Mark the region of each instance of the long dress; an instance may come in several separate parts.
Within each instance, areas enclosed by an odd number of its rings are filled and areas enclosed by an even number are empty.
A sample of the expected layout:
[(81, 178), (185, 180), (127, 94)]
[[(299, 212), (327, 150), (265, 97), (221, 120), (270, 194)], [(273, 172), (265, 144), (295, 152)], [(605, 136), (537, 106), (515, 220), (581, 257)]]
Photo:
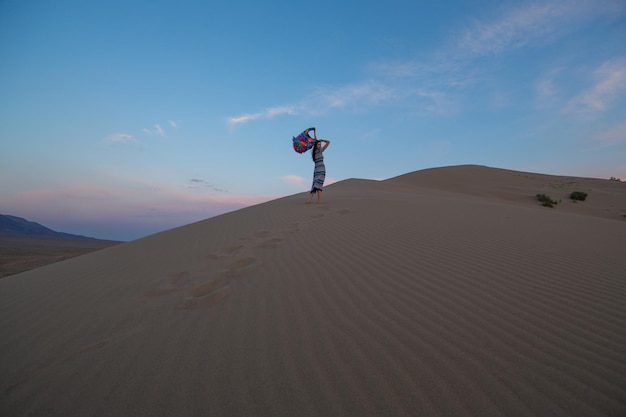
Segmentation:
[(323, 153), (321, 149), (317, 151), (314, 147), (313, 151), (316, 152), (314, 159), (315, 163), (311, 193), (314, 193), (318, 191), (322, 191), (326, 173), (325, 168)]

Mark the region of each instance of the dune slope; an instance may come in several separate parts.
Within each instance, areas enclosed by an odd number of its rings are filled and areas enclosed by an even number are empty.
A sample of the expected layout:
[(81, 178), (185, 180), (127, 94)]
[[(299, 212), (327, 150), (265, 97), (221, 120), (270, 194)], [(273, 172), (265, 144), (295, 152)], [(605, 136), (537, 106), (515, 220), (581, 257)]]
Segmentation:
[[(304, 193), (279, 199), (0, 280), (0, 416), (208, 416), (621, 416), (626, 415), (626, 221), (626, 197), (623, 183), (583, 179), (573, 186), (591, 188), (589, 200), (580, 204), (564, 201), (555, 209), (540, 207), (533, 195), (552, 189), (565, 194), (572, 179), (469, 166), (420, 171), (385, 181), (346, 180), (325, 188), (325, 204), (304, 205)], [(551, 180), (569, 184), (554, 189)]]

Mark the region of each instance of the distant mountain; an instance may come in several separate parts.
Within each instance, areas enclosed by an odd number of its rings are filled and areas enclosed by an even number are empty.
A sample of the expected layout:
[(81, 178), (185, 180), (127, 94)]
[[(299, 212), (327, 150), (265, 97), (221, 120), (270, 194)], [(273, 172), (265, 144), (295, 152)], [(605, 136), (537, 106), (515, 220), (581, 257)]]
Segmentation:
[(59, 232), (54, 231), (38, 223), (26, 220), (26, 219), (14, 216), (0, 214), (0, 233), (7, 234), (11, 234), (29, 236), (45, 236), (62, 238), (83, 239), (93, 239), (88, 237)]

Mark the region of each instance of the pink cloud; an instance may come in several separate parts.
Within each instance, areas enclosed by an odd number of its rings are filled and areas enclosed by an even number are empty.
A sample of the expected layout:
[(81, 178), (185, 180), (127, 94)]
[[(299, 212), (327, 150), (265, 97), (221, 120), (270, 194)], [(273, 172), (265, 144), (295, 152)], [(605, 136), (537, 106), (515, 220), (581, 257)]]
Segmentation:
[(294, 175), (287, 175), (282, 177), (281, 176), (281, 180), (287, 183), (298, 186), (302, 186), (306, 185), (307, 180), (304, 178), (300, 176)]
[(604, 111), (620, 97), (623, 91), (626, 90), (626, 56), (622, 58), (606, 62), (594, 72), (594, 81), (592, 86), (590, 87), (579, 96), (572, 100), (566, 110), (577, 112), (599, 112)]

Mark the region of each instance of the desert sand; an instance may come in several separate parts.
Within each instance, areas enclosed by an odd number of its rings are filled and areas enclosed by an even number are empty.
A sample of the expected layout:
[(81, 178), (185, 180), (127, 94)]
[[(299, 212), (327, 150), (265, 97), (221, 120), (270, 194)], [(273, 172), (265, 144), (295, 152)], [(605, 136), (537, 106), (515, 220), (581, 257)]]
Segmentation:
[[(305, 205), (306, 193), (274, 200), (0, 280), (0, 415), (7, 416), (613, 416), (626, 415), (626, 182), (545, 175), (469, 165), (419, 171), (384, 181), (349, 179), (324, 188), (324, 204)], [(543, 192), (562, 202), (552, 209), (540, 206), (534, 195)], [(574, 203), (567, 198), (572, 191), (588, 192), (588, 201)]]
[(85, 254), (121, 243), (117, 241), (79, 238), (59, 238), (52, 236), (33, 236), (5, 233), (0, 233), (0, 278), (37, 268), (53, 263)]

